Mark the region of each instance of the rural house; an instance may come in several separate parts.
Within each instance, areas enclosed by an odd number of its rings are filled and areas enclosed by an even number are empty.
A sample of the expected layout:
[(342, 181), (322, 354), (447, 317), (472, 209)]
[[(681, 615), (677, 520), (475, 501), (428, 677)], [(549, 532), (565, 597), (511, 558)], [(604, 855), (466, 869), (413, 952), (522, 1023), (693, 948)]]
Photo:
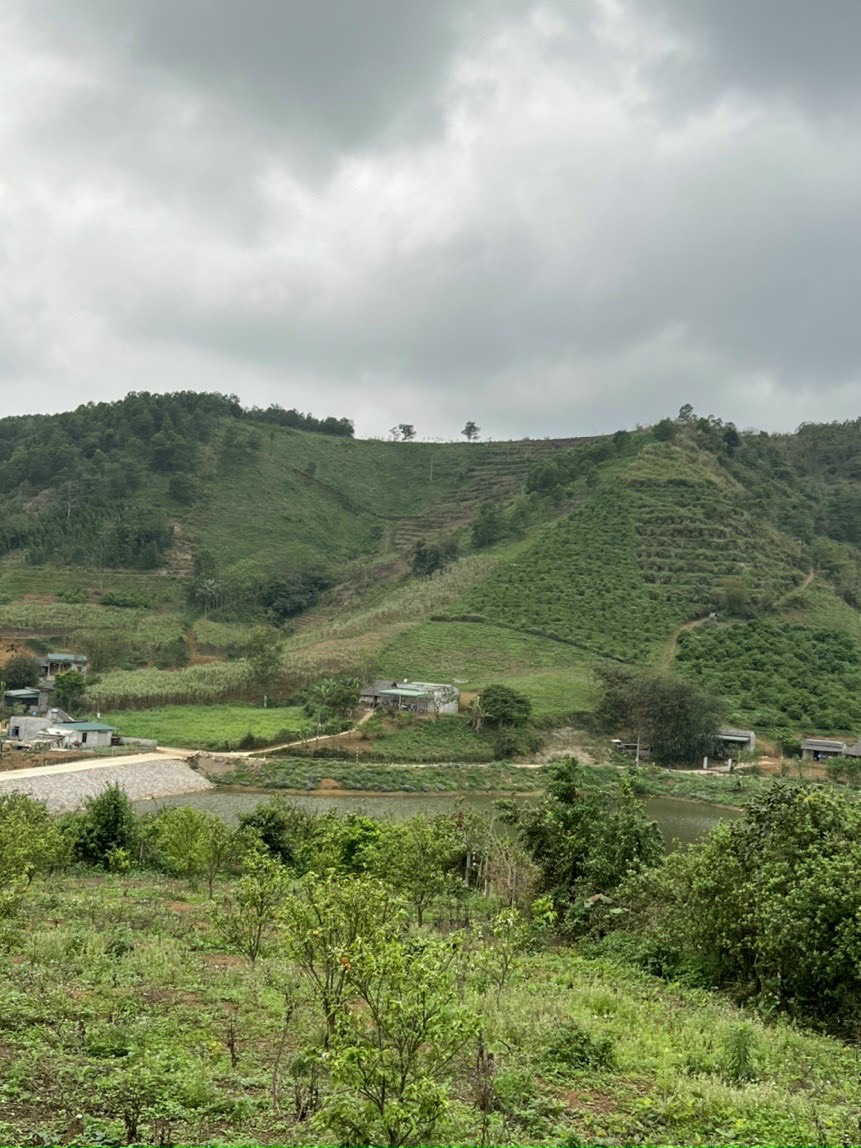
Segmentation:
[(85, 655), (68, 653), (50, 653), (44, 657), (38, 659), (43, 679), (50, 681), (58, 673), (73, 669), (82, 673), (86, 673), (88, 660)]
[(8, 739), (25, 743), (48, 742), (59, 748), (81, 748), (90, 749), (111, 747), (114, 728), (99, 722), (74, 722), (63, 710), (53, 710), (43, 716), (23, 716), (10, 718), (8, 725)]
[(397, 689), (398, 682), (388, 679), (378, 679), (370, 683), (361, 689), (359, 696), (360, 703), (368, 708), (377, 708), (381, 703), (383, 691)]
[(460, 692), (455, 686), (449, 684), (413, 681), (402, 681), (376, 680), (360, 691), (360, 701), (370, 708), (387, 708), (417, 713), (454, 714), (458, 712)]
[(34, 687), (6, 690), (3, 696), (4, 704), (11, 709), (20, 706), (24, 707), (27, 713), (34, 715), (47, 713), (50, 708), (51, 698), (53, 687), (45, 683)]
[(845, 742), (841, 741), (825, 739), (808, 738), (801, 741), (802, 758), (805, 760), (820, 761), (839, 756), (844, 756), (848, 750)]

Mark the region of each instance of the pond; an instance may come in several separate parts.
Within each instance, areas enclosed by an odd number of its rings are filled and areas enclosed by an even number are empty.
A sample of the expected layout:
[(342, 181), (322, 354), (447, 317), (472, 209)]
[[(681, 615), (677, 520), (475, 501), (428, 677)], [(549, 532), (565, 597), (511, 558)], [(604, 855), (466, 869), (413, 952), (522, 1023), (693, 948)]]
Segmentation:
[[(507, 794), (466, 793), (462, 794), (403, 794), (364, 792), (346, 795), (309, 794), (293, 795), (278, 791), (223, 788), (134, 803), (138, 813), (153, 812), (170, 805), (189, 805), (218, 814), (229, 822), (236, 822), (242, 814), (279, 793), (301, 808), (320, 813), (335, 810), (342, 813), (361, 812), (373, 817), (404, 819), (422, 812), (430, 815), (448, 812), (459, 802), (492, 815), (494, 801)], [(665, 797), (650, 797), (644, 800), (645, 810), (658, 824), (668, 845), (693, 842), (711, 830), (722, 819), (740, 816), (736, 809), (701, 802)], [(522, 796), (514, 800), (535, 800)]]

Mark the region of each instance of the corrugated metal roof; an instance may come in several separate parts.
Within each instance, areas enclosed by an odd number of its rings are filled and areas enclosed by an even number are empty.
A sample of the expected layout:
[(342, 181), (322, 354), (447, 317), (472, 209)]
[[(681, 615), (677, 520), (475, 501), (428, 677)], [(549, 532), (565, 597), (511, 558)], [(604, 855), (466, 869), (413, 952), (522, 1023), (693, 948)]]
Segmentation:
[(38, 660), (43, 661), (63, 663), (79, 663), (88, 661), (87, 656), (79, 654), (59, 653), (50, 653), (43, 658)]
[(71, 722), (67, 723), (62, 723), (60, 727), (64, 730), (72, 730), (84, 732), (91, 732), (106, 731), (113, 732), (115, 728), (105, 724), (96, 722)]
[(408, 688), (399, 688), (395, 689), (388, 689), (379, 691), (380, 696), (403, 697), (411, 697), (418, 698), (428, 696), (428, 691)]
[(804, 748), (816, 750), (817, 749), (836, 751), (844, 751), (847, 744), (841, 741), (824, 739), (803, 739), (801, 743), (803, 749)]

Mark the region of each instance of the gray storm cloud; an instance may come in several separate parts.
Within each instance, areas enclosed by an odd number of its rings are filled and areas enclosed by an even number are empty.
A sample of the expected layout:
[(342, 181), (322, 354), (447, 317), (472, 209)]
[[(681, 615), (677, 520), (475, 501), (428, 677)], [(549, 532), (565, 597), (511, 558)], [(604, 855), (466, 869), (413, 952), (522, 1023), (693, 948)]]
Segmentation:
[(683, 0), (405, 4), (400, 0), (184, 0), (20, 0), (0, 14), (0, 384), (6, 412), (57, 409), (138, 389), (218, 389), (238, 392), (246, 403), (277, 403), (356, 417), (358, 433), (381, 434), (395, 421), (414, 421), (423, 435), (454, 436), (467, 417), (497, 437), (608, 430), (662, 417), (686, 401), (744, 426), (789, 428), (806, 419), (856, 417), (861, 411), (861, 336), (853, 312), (858, 285), (859, 103), (851, 49), (861, 25), (859, 5), (753, 0), (743, 5)]

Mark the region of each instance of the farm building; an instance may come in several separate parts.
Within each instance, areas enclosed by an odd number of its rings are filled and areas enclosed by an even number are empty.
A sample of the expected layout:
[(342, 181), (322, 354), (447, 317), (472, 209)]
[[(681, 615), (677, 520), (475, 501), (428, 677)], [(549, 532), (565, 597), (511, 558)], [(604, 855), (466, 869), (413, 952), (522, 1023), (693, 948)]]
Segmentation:
[(388, 708), (418, 713), (450, 714), (457, 713), (460, 693), (456, 687), (450, 684), (410, 681), (401, 682), (385, 680), (376, 680), (364, 688), (360, 693), (360, 701), (370, 708)]
[(99, 722), (74, 722), (63, 710), (53, 710), (48, 714), (40, 717), (34, 716), (11, 717), (8, 721), (8, 739), (28, 743), (39, 742), (49, 742), (60, 748), (80, 747), (88, 749), (110, 747), (114, 728)]
[(377, 680), (370, 683), (361, 689), (359, 696), (360, 703), (364, 705), (368, 708), (375, 708), (380, 705), (382, 698), (383, 691), (396, 689), (398, 685), (397, 681), (386, 679)]
[(43, 683), (38, 686), (26, 688), (7, 690), (3, 696), (4, 704), (11, 709), (23, 706), (27, 713), (34, 714), (45, 714), (50, 707), (51, 697), (53, 690), (51, 686)]
[(719, 730), (718, 739), (727, 751), (733, 751), (737, 754), (754, 751), (756, 746), (756, 736), (754, 731), (727, 727)]
[(861, 740), (858, 740), (851, 746), (846, 749), (845, 756), (850, 757), (861, 757)]
[(51, 680), (58, 673), (73, 669), (82, 673), (86, 672), (88, 660), (85, 655), (69, 653), (50, 653), (38, 660), (43, 679)]
[(114, 728), (99, 722), (68, 722), (56, 727), (62, 731), (64, 738), (68, 737), (68, 744), (74, 745), (79, 744), (86, 749), (110, 747)]
[(820, 761), (839, 756), (844, 756), (847, 752), (847, 746), (845, 742), (836, 740), (809, 738), (801, 741), (802, 757), (805, 760)]

